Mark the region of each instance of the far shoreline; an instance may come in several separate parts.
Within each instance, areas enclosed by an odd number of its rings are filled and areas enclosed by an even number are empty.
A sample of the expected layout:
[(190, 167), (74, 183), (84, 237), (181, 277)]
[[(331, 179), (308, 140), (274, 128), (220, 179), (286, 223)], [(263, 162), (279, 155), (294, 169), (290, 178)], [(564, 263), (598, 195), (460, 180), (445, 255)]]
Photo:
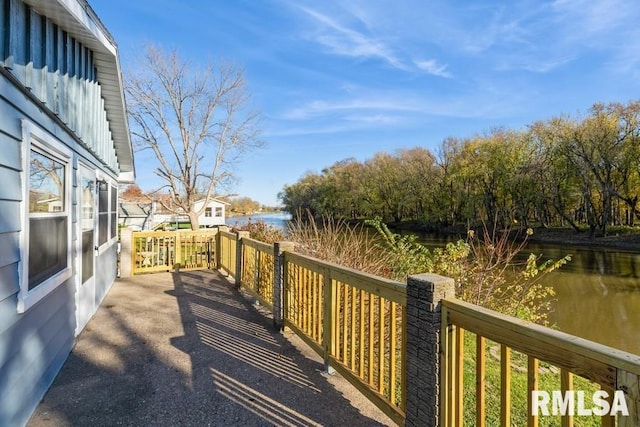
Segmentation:
[[(640, 253), (640, 232), (633, 233), (626, 231), (622, 233), (614, 229), (605, 237), (599, 235), (590, 240), (588, 231), (578, 232), (571, 228), (561, 227), (531, 227), (534, 233), (527, 239), (529, 243), (545, 244), (566, 247), (579, 247), (593, 249), (609, 249), (620, 251)], [(461, 239), (466, 239), (467, 229), (463, 226), (446, 227), (438, 230), (426, 228), (422, 223), (412, 221), (399, 223), (389, 223), (388, 226), (394, 230), (407, 232), (426, 233), (440, 235), (457, 236)], [(525, 233), (525, 229), (515, 228), (511, 231), (516, 238), (521, 238)], [(478, 227), (473, 228), (478, 234)]]

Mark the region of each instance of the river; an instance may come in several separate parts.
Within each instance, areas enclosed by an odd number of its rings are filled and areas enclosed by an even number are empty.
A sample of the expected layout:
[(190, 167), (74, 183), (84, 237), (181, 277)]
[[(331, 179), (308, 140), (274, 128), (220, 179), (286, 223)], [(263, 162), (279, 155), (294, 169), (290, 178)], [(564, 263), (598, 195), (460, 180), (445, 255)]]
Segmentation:
[[(559, 330), (616, 348), (632, 353), (640, 355), (640, 253), (627, 252), (608, 249), (594, 249), (535, 243), (524, 248), (526, 253), (541, 254), (543, 258), (558, 259), (568, 254), (572, 255), (572, 260), (560, 269), (547, 275), (541, 282), (554, 288), (556, 294), (550, 320)], [(233, 217), (226, 220), (229, 225), (241, 224), (250, 218), (254, 221), (260, 220), (279, 228), (285, 229), (290, 218), (289, 214), (259, 214), (247, 217)], [(429, 246), (444, 246), (446, 240), (432, 236), (421, 236), (423, 242)]]

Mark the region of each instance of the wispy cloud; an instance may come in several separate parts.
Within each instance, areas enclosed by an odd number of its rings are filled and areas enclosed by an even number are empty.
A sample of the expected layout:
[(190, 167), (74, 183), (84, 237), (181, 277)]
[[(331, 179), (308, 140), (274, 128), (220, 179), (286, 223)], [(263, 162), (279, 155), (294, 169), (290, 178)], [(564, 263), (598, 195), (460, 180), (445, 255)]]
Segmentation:
[(448, 78), (452, 78), (453, 76), (447, 69), (447, 65), (439, 64), (436, 60), (430, 59), (432, 60), (422, 60), (414, 61), (415, 65), (420, 69), (425, 71), (430, 74), (439, 77)]
[(386, 98), (354, 98), (354, 99), (335, 101), (316, 100), (282, 114), (281, 118), (287, 120), (305, 120), (320, 117), (330, 116), (336, 114), (345, 114), (345, 112), (377, 111), (412, 112), (417, 112), (421, 111), (421, 107), (406, 99)]
[(383, 42), (353, 29), (347, 27), (326, 15), (312, 9), (301, 7), (300, 9), (315, 20), (320, 25), (318, 32), (314, 36), (315, 41), (325, 46), (330, 52), (335, 54), (354, 57), (375, 58), (381, 59), (396, 68), (404, 69), (404, 65)]

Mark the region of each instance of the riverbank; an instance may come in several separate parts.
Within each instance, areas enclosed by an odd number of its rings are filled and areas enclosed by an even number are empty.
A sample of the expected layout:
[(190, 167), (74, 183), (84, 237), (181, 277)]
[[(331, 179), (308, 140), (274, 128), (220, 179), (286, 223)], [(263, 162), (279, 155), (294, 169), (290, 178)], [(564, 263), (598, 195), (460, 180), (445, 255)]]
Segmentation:
[[(566, 247), (578, 247), (612, 249), (621, 251), (640, 252), (640, 230), (632, 230), (628, 228), (611, 228), (606, 237), (600, 236), (590, 238), (588, 231), (578, 232), (571, 228), (554, 227), (550, 228), (537, 227), (533, 229), (533, 234), (527, 238), (530, 243), (541, 243)], [(467, 234), (467, 228), (463, 226), (454, 226), (436, 229), (426, 227), (422, 222), (411, 222), (393, 223), (388, 224), (390, 228), (397, 231), (436, 234), (464, 239)], [(514, 236), (520, 235), (524, 236), (525, 230), (513, 230)], [(476, 233), (480, 230), (475, 229)]]

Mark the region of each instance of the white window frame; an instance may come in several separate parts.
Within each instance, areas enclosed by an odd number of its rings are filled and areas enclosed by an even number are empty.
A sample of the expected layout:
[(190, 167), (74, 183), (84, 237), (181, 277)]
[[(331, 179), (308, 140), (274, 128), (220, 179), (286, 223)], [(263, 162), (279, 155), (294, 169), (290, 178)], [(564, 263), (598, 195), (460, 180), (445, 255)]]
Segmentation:
[[(72, 259), (73, 246), (72, 235), (73, 217), (71, 212), (72, 198), (73, 154), (71, 150), (34, 123), (27, 120), (22, 120), (22, 165), (23, 199), (20, 205), (21, 215), (20, 249), (18, 302), (17, 309), (19, 313), (23, 313), (45, 297), (55, 289), (72, 277), (73, 272)], [(67, 218), (67, 267), (40, 283), (33, 289), (29, 290), (29, 273), (28, 269), (30, 216), (29, 209), (29, 184), (30, 154), (32, 149), (63, 164), (65, 168), (65, 183), (63, 191), (64, 199), (64, 208)]]
[[(100, 218), (99, 201), (100, 194), (99, 189), (96, 193), (97, 198), (96, 203), (97, 210), (96, 211), (96, 225), (97, 229), (96, 238), (96, 245), (98, 245), (98, 256), (104, 252), (110, 247), (118, 241), (118, 233), (116, 227), (116, 235), (113, 237), (110, 236), (111, 224), (111, 197), (114, 186), (117, 192), (118, 185), (117, 181), (111, 177), (98, 170), (96, 172), (96, 185), (99, 186), (101, 181), (105, 181), (108, 188), (107, 198), (108, 210), (107, 230), (108, 238), (102, 245), (99, 244), (100, 238), (100, 226), (99, 222)], [(115, 208), (116, 212), (116, 226), (117, 228), (118, 216), (118, 202), (116, 198), (116, 204)]]

